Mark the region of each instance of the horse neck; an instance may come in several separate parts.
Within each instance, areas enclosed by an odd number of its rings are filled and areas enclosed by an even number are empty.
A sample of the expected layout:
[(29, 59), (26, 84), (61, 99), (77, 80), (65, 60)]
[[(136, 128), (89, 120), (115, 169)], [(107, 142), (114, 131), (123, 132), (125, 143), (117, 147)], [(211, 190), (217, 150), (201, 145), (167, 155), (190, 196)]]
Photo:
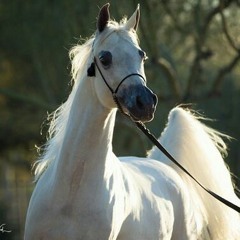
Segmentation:
[(57, 163), (56, 170), (56, 175), (58, 175), (57, 181), (59, 181), (67, 186), (72, 186), (79, 185), (83, 179), (86, 181), (90, 179), (97, 181), (101, 181), (103, 177), (106, 165), (107, 156), (112, 153), (112, 138), (116, 111), (107, 109), (103, 107), (96, 96), (90, 79), (87, 78), (80, 83), (81, 84), (76, 91), (72, 104), (62, 146)]

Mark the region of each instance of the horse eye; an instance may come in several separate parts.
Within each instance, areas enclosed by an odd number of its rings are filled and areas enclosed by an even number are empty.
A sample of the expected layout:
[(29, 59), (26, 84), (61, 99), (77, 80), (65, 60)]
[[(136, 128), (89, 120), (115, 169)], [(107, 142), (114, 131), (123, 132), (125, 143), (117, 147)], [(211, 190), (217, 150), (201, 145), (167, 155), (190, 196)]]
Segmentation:
[(112, 54), (108, 51), (101, 51), (99, 54), (99, 59), (102, 64), (105, 68), (109, 67), (112, 62)]
[(143, 61), (147, 60), (148, 58), (145, 52), (141, 50), (137, 51), (139, 52), (139, 54)]

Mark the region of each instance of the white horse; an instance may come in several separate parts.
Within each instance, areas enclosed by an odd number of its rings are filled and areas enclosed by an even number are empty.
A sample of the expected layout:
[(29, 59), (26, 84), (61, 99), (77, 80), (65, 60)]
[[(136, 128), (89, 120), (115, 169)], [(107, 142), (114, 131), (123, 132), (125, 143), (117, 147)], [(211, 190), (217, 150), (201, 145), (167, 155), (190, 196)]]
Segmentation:
[[(112, 141), (116, 110), (116, 104), (109, 89), (115, 92), (119, 105), (124, 112), (136, 121), (151, 121), (155, 110), (156, 97), (146, 86), (143, 62), (146, 57), (144, 52), (139, 48), (136, 32), (140, 15), (139, 7), (128, 21), (124, 20), (119, 24), (109, 19), (109, 3), (102, 7), (99, 14), (96, 34), (84, 44), (74, 47), (70, 53), (72, 60), (73, 89), (67, 101), (54, 112), (49, 131), (50, 136), (41, 159), (37, 162), (36, 171), (37, 184), (31, 198), (27, 214), (25, 233), (25, 240), (58, 240), (65, 239), (104, 240), (108, 239), (143, 240), (174, 239), (181, 240), (194, 239), (240, 239), (240, 221), (237, 213), (207, 195), (181, 171), (170, 164), (164, 156), (154, 148), (147, 158), (127, 157), (117, 158), (112, 151)], [(160, 140), (171, 153), (197, 178), (205, 185), (238, 205), (239, 200), (235, 195), (229, 172), (225, 166), (221, 154), (225, 149), (225, 145), (218, 133), (200, 123), (191, 113), (180, 108), (176, 108), (171, 111), (168, 124)]]

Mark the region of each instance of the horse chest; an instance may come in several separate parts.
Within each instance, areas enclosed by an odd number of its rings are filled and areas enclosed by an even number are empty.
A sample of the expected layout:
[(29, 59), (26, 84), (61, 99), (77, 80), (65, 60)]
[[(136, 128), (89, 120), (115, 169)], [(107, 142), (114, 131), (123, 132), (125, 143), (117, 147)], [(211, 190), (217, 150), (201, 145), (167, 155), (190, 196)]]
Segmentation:
[(166, 203), (167, 204), (161, 204), (161, 210), (156, 211), (156, 209), (152, 209), (151, 207), (145, 206), (145, 208), (141, 214), (141, 218), (137, 220), (132, 214), (127, 218), (123, 224), (119, 235), (117, 239), (122, 240), (128, 239), (129, 240), (135, 240), (156, 239), (167, 240), (171, 239), (173, 226), (173, 209), (171, 205)]
[(66, 205), (59, 209), (45, 209), (45, 213), (41, 217), (41, 219), (39, 219), (37, 228), (41, 229), (42, 232), (34, 231), (34, 235), (36, 234), (41, 239), (61, 240), (62, 239), (84, 240), (101, 239), (109, 239), (110, 234), (111, 230), (111, 226), (105, 212), (99, 210), (99, 211), (80, 210), (70, 205)]

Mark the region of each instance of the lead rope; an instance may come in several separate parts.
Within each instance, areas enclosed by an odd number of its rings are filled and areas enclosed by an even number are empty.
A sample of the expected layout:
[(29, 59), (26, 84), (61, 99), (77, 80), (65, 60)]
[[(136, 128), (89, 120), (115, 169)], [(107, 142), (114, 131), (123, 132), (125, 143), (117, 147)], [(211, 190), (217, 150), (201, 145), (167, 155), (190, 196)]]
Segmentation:
[[(240, 213), (240, 207), (236, 205), (222, 197), (205, 187), (190, 173), (163, 147), (157, 139), (143, 123), (134, 121), (129, 115), (124, 112), (121, 106), (118, 101), (116, 94), (120, 86), (127, 78), (131, 76), (136, 75), (140, 76), (145, 82), (145, 80), (142, 75), (135, 73), (127, 75), (126, 77), (121, 80), (115, 91), (111, 88), (106, 80), (99, 67), (95, 58), (94, 57), (94, 61), (91, 65), (91, 69), (92, 67), (93, 69), (95, 64), (102, 78), (107, 86), (111, 92), (113, 97), (113, 99), (117, 106), (119, 111), (129, 119), (136, 124), (137, 128), (141, 130), (154, 145), (170, 160), (176, 165), (184, 172), (190, 177), (203, 189), (213, 197), (222, 203), (234, 210)], [(95, 76), (95, 69), (93, 75), (92, 72), (88, 72), (88, 76)], [(92, 68), (91, 71), (93, 70)]]

